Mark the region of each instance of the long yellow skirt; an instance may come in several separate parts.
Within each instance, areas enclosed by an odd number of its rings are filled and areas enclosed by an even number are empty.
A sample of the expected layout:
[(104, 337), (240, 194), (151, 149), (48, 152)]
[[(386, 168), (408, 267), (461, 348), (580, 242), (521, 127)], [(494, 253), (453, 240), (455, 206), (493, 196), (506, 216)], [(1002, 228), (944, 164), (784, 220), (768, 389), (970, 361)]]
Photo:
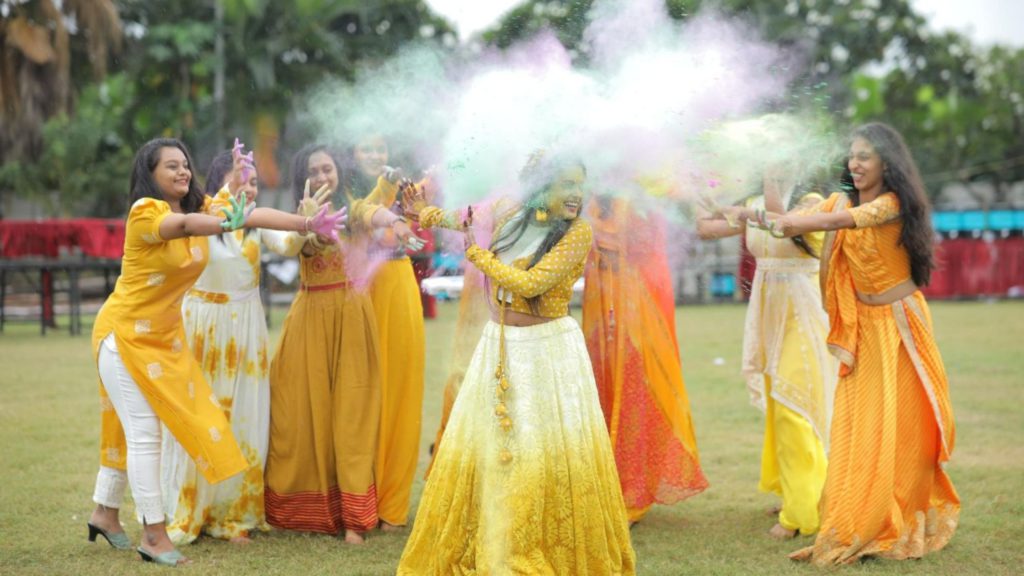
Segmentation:
[(381, 354), (381, 395), (382, 409), (375, 475), (380, 519), (392, 525), (405, 525), (408, 518), (412, 485), (416, 471), (422, 420), (422, 408), (424, 389), (425, 342), (422, 301), (410, 259), (385, 261), (375, 273), (370, 292), (376, 317)]
[[(489, 322), (471, 362), (451, 414), (416, 516), (397, 574), (420, 575), (458, 574), (611, 575), (635, 573), (635, 562), (615, 461), (597, 397), (590, 361), (580, 328), (572, 318), (566, 317), (533, 327), (505, 327), (509, 387), (499, 403), (495, 374), (499, 351), (499, 325)], [(501, 413), (507, 411), (512, 427), (501, 427)]]
[(379, 357), (373, 308), (368, 295), (346, 288), (298, 293), (283, 326), (280, 342), (271, 365), (271, 418), (269, 447), (265, 476), (266, 516), (269, 524), (281, 528), (334, 534), (343, 528), (361, 531), (375, 528), (378, 522), (374, 469), (381, 407)]
[[(943, 443), (935, 410), (948, 404), (945, 372), (931, 333), (931, 321), (924, 298), (918, 293), (892, 306), (870, 306), (858, 303), (857, 365), (853, 371), (840, 379), (836, 392), (827, 478), (823, 495), (821, 529), (814, 545), (794, 553), (791, 557), (821, 565), (851, 562), (867, 554), (894, 559), (917, 558), (946, 546), (956, 529), (961, 501), (939, 461)], [(911, 353), (892, 310), (910, 310), (908, 323), (901, 328), (913, 349)], [(921, 361), (922, 373), (915, 368), (915, 358)], [(917, 315), (913, 308), (923, 310), (924, 318)]]
[(766, 397), (766, 419), (759, 490), (777, 494), (783, 499), (778, 521), (785, 529), (796, 530), (803, 534), (814, 534), (819, 528), (819, 501), (826, 476), (827, 462), (823, 447), (809, 422), (805, 418), (771, 397), (771, 377), (765, 376)]

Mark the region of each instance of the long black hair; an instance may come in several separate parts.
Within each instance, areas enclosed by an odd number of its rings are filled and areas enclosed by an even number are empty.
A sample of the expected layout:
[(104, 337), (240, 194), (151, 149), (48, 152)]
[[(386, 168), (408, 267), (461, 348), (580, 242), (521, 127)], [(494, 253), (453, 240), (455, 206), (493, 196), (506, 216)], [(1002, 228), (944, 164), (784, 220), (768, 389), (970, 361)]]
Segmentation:
[(296, 205), (302, 200), (306, 181), (308, 177), (308, 166), (310, 157), (317, 152), (321, 152), (327, 155), (333, 161), (337, 174), (339, 188), (343, 186), (344, 180), (343, 162), (336, 150), (325, 144), (313, 143), (303, 147), (292, 157), (290, 173), (291, 181), (291, 188)]
[(183, 142), (174, 138), (156, 138), (145, 143), (136, 153), (130, 179), (129, 206), (142, 198), (150, 198), (165, 201), (164, 195), (159, 188), (152, 175), (160, 160), (160, 153), (163, 148), (178, 148), (184, 154), (187, 167), (192, 173), (187, 194), (180, 200), (180, 207), (184, 213), (192, 213), (200, 211), (204, 204), (204, 196), (195, 176), (194, 165), (190, 152)]
[[(807, 194), (816, 192), (801, 183), (797, 183), (791, 195), (790, 201), (787, 207), (787, 212), (794, 209)], [(790, 238), (795, 245), (802, 251), (814, 258), (819, 258), (820, 254), (816, 254), (803, 235), (797, 235)]]
[(234, 169), (234, 158), (231, 150), (227, 150), (219, 153), (214, 157), (207, 172), (204, 189), (205, 196), (215, 196), (223, 186), (225, 177)]
[[(912, 280), (919, 286), (929, 285), (931, 273), (935, 267), (933, 252), (933, 231), (931, 223), (930, 206), (918, 168), (900, 133), (884, 123), (869, 123), (854, 130), (850, 139), (862, 138), (870, 143), (881, 159), (883, 167), (883, 192), (894, 192), (899, 199), (902, 227), (900, 243), (909, 253)], [(842, 189), (850, 196), (852, 205), (859, 205), (859, 192), (853, 184), (853, 180), (848, 161), (841, 177)]]
[[(543, 154), (535, 152), (520, 174), (520, 182), (524, 188), (528, 199), (508, 222), (513, 225), (504, 227), (492, 242), (489, 248), (496, 255), (508, 250), (524, 235), (529, 225), (536, 217), (538, 210), (546, 210), (548, 190), (562, 172), (571, 167), (579, 167), (586, 176), (586, 168), (583, 162), (576, 158), (544, 158)], [(561, 240), (570, 228), (573, 220), (554, 219), (550, 224), (550, 229), (526, 269), (531, 268)]]

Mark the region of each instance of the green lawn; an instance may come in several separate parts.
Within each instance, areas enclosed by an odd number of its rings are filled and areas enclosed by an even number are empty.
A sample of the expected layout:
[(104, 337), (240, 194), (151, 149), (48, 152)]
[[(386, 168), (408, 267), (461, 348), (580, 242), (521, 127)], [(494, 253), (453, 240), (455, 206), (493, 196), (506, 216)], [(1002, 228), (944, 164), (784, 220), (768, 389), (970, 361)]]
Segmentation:
[[(98, 574), (159, 573), (159, 567), (143, 566), (134, 552), (117, 552), (105, 545), (87, 544), (85, 523), (92, 506), (90, 500), (97, 467), (98, 417), (95, 375), (87, 336), (72, 338), (60, 330), (40, 338), (35, 325), (16, 325), (0, 336), (0, 574)], [(809, 541), (775, 542), (764, 535), (774, 521), (763, 513), (774, 499), (756, 491), (762, 426), (760, 414), (750, 407), (738, 370), (744, 309), (738, 305), (681, 308), (678, 313), (684, 372), (691, 397), (702, 460), (711, 486), (705, 493), (674, 507), (657, 507), (632, 532), (641, 574), (817, 574), (818, 569), (788, 561), (785, 554)], [(1020, 574), (1024, 565), (1024, 302), (998, 303), (941, 303), (932, 305), (939, 341), (949, 373), (959, 435), (949, 470), (963, 501), (961, 525), (949, 548), (939, 554), (908, 562), (868, 561), (842, 570), (849, 574), (927, 574), (931, 575)], [(205, 538), (183, 550), (196, 562), (184, 571), (197, 574), (388, 574), (394, 572), (406, 534), (373, 534), (367, 547), (352, 547), (328, 536), (273, 533), (259, 536), (247, 548)], [(426, 463), (426, 447), (435, 434), (456, 306), (440, 305), (440, 319), (428, 322), (427, 386), (421, 466)], [(129, 534), (137, 543), (140, 530), (131, 513), (123, 514)], [(418, 481), (414, 491), (414, 503), (423, 485)], [(284, 312), (275, 311), (276, 328)]]

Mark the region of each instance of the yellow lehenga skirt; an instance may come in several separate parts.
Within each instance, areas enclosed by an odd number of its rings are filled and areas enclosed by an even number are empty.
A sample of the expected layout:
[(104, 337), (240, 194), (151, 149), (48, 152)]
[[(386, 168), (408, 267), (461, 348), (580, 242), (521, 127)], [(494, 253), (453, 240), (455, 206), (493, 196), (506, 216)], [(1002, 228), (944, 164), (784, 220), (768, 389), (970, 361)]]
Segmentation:
[[(495, 373), (498, 364), (500, 325), (489, 322), (468, 368), (435, 459), (397, 574), (421, 575), (456, 574), (635, 574), (635, 558), (630, 542), (627, 517), (611, 446), (596, 392), (594, 378), (582, 332), (574, 319), (566, 317), (533, 327), (505, 327), (508, 389), (499, 403)], [(500, 420), (506, 411), (512, 427), (502, 428)]]

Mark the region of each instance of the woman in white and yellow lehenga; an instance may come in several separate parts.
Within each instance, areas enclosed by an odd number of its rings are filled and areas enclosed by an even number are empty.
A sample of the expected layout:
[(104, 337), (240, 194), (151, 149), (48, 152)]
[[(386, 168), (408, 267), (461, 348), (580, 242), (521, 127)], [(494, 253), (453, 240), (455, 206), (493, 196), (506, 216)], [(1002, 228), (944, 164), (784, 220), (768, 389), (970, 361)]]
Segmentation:
[[(582, 331), (567, 312), (573, 283), (581, 276), (592, 241), (591, 226), (579, 216), (583, 198), (584, 167), (577, 162), (560, 162), (535, 156), (522, 175), (531, 201), (503, 213), (496, 205), (496, 238), (487, 250), (470, 241), (465, 256), (487, 276), (489, 300), (494, 311), (468, 367), (445, 430), (397, 574), (634, 574), (635, 562), (615, 462), (596, 391), (594, 377)], [(419, 216), (422, 226), (462, 229), (462, 217), (422, 205), (421, 194), (411, 193), (406, 214)]]
[[(251, 530), (269, 530), (265, 521), (263, 472), (266, 459), (270, 413), (268, 337), (264, 311), (259, 295), (261, 244), (282, 255), (295, 256), (304, 241), (298, 234), (259, 229), (224, 233), (209, 241), (208, 264), (193, 287), (185, 294), (182, 309), (187, 342), (227, 417), (248, 464), (246, 472), (214, 485), (204, 479), (180, 443), (170, 434), (163, 434), (161, 480), (165, 506), (171, 519), (167, 530), (171, 539), (179, 544), (193, 541), (201, 534), (245, 543)], [(205, 192), (213, 197), (228, 183), (235, 158), (234, 151), (225, 151), (214, 158), (207, 176)], [(251, 204), (258, 193), (257, 174), (254, 168), (240, 188)]]
[[(818, 273), (823, 234), (815, 233), (792, 239), (774, 239), (765, 231), (752, 227), (733, 228), (723, 221), (701, 220), (698, 225), (702, 237), (713, 238), (742, 233), (745, 229), (747, 246), (757, 261), (757, 270), (753, 281), (744, 334), (743, 369), (752, 404), (766, 415), (759, 490), (781, 496), (777, 523), (769, 532), (775, 538), (793, 537), (796, 533), (813, 534), (819, 529), (819, 501), (827, 470), (826, 456), (832, 402), (837, 378), (837, 367), (827, 348), (828, 318), (821, 305)], [(800, 205), (814, 205), (822, 200), (822, 196), (811, 193), (800, 198)], [(764, 209), (764, 196), (748, 202), (753, 209)]]

